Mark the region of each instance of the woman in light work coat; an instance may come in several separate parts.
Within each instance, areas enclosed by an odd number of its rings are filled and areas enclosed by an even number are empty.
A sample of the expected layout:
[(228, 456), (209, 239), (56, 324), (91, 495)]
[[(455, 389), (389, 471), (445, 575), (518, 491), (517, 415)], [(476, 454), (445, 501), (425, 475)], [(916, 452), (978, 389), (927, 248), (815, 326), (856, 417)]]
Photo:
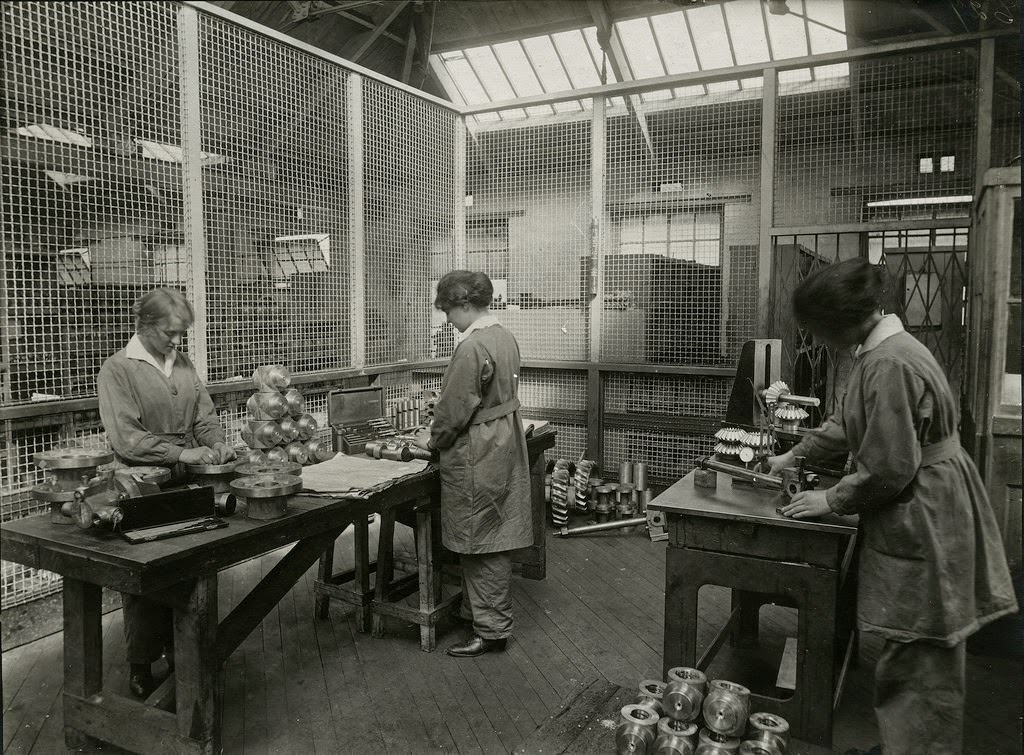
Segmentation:
[(519, 415), (517, 392), (520, 364), (519, 348), (513, 336), (488, 312), (494, 290), (486, 274), (459, 270), (446, 274), (438, 283), (435, 307), (445, 312), (449, 321), (463, 336), (445, 373), (429, 433), (420, 435), (417, 443), (440, 454), (442, 541), (447, 548), (460, 554), (463, 574), (462, 617), (473, 621), (473, 633), (466, 641), (448, 648), (448, 655), (470, 657), (504, 649), (513, 628), (511, 594), (512, 550), (533, 544), (530, 480), (526, 442)]
[(772, 472), (794, 464), (794, 456), (818, 457), (846, 451), (853, 453), (856, 469), (828, 490), (799, 492), (782, 510), (784, 515), (802, 519), (831, 512), (859, 515), (858, 623), (862, 630), (879, 635), (885, 640), (875, 671), (875, 708), (884, 755), (961, 753), (962, 743), (966, 638), (985, 624), (1017, 609), (1002, 542), (983, 484), (957, 433), (957, 408), (946, 378), (930, 351), (903, 329), (898, 317), (880, 312), (885, 277), (880, 269), (859, 258), (832, 265), (807, 278), (794, 293), (794, 312), (798, 321), (820, 340), (837, 349), (859, 346), (840, 411), (786, 454), (768, 459)]
[[(207, 391), (188, 358), (176, 350), (193, 319), (192, 307), (178, 290), (158, 287), (145, 295), (133, 306), (136, 331), (125, 347), (104, 361), (97, 379), (100, 418), (117, 461), (130, 465), (149, 465), (170, 467), (173, 475), (185, 464), (222, 463), (234, 458), (236, 453), (225, 443), (225, 435)], [(173, 636), (170, 608), (136, 595), (122, 594), (126, 653), (130, 668), (129, 687), (136, 697), (146, 697), (154, 686), (151, 665), (166, 650), (169, 667), (173, 667)]]

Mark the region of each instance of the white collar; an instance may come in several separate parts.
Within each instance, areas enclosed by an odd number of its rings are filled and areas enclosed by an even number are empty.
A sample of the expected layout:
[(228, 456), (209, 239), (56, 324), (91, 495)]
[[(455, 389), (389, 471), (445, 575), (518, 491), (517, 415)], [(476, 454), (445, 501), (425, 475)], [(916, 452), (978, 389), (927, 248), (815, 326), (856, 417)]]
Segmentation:
[(146, 362), (161, 370), (168, 378), (172, 373), (174, 363), (177, 357), (177, 351), (176, 349), (171, 352), (161, 365), (144, 346), (136, 333), (131, 338), (125, 348), (125, 353), (126, 357)]
[(861, 345), (856, 349), (856, 355), (861, 355), (875, 348), (888, 338), (899, 333), (904, 332), (904, 328), (898, 316), (894, 314), (883, 315), (881, 320), (877, 323)]
[(475, 320), (462, 334), (462, 339), (464, 339), (470, 335), (473, 331), (487, 327), (496, 325), (500, 325), (499, 320), (492, 314), (488, 313)]

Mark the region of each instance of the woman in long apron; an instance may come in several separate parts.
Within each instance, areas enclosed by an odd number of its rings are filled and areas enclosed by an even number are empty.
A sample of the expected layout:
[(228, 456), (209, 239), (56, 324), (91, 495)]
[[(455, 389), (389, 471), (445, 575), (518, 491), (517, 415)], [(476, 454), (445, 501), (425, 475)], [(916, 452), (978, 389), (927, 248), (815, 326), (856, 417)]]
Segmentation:
[[(104, 361), (97, 379), (100, 417), (116, 459), (123, 464), (170, 467), (173, 477), (179, 477), (185, 464), (220, 464), (235, 458), (235, 452), (227, 443), (211, 399), (189, 359), (177, 349), (193, 319), (193, 310), (183, 295), (175, 289), (157, 288), (144, 295), (132, 308), (136, 331), (125, 347)], [(154, 686), (151, 664), (166, 652), (169, 667), (173, 668), (173, 634), (170, 608), (137, 595), (122, 594), (127, 661), (130, 666), (129, 687), (134, 696), (146, 697)]]
[(846, 451), (853, 454), (856, 469), (829, 489), (800, 492), (781, 510), (787, 516), (806, 519), (830, 512), (859, 515), (858, 624), (863, 631), (880, 635), (885, 641), (876, 667), (874, 703), (884, 755), (933, 755), (962, 752), (966, 638), (984, 625), (1017, 609), (1000, 533), (978, 472), (959, 440), (957, 408), (945, 375), (928, 349), (904, 330), (899, 317), (880, 311), (885, 279), (881, 270), (860, 258), (825, 267), (805, 280), (793, 295), (795, 318), (819, 340), (836, 349), (858, 348), (840, 410), (786, 454), (768, 459), (772, 472), (793, 465), (795, 456), (814, 458)]
[(517, 392), (521, 358), (516, 340), (489, 311), (494, 288), (484, 272), (452, 271), (439, 280), (434, 306), (446, 313), (447, 320), (463, 335), (445, 372), (430, 431), (419, 438), (419, 445), (438, 452), (440, 462), (442, 541), (445, 547), (460, 554), (463, 576), (462, 617), (473, 622), (473, 632), (466, 641), (447, 648), (448, 655), (466, 658), (504, 649), (513, 629), (511, 590), (512, 550), (533, 544), (529, 470), (526, 442), (520, 419)]

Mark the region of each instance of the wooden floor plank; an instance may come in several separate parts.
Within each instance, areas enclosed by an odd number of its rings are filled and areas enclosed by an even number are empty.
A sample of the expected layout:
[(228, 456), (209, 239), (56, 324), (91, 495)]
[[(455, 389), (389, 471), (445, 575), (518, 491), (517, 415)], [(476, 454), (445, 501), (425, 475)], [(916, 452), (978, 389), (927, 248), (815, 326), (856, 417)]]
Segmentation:
[(40, 642), (32, 642), (3, 654), (3, 708), (5, 717), (11, 704), (24, 683), (33, 672), (37, 662), (48, 657), (43, 651), (46, 644)]
[[(63, 689), (63, 678), (62, 649), (63, 633), (47, 638), (48, 647), (45, 652), (49, 662), (37, 664), (31, 684), (23, 684), (11, 707), (11, 715), (4, 714), (4, 739), (5, 753), (19, 754), (32, 752), (40, 732)], [(8, 739), (8, 728), (10, 728), (10, 739)]]

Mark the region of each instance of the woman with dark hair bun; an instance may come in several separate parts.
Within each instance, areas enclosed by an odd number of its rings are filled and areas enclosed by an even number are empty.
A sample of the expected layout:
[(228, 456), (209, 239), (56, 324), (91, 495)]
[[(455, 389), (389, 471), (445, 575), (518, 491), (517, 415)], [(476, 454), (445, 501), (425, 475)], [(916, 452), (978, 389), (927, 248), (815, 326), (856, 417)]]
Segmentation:
[[(164, 466), (171, 469), (173, 477), (180, 477), (185, 464), (224, 463), (236, 457), (228, 443), (209, 394), (189, 359), (177, 349), (193, 319), (193, 309), (181, 292), (171, 288), (155, 288), (140, 298), (132, 309), (136, 331), (125, 347), (104, 361), (96, 381), (100, 417), (116, 459), (123, 464)], [(122, 596), (127, 661), (130, 665), (129, 688), (134, 695), (144, 699), (155, 687), (150, 665), (165, 651), (169, 667), (173, 667), (173, 633), (170, 607), (124, 592)]]
[(767, 460), (773, 473), (794, 464), (796, 455), (813, 459), (843, 451), (852, 453), (856, 468), (830, 489), (798, 493), (781, 510), (786, 517), (811, 518), (831, 512), (859, 515), (858, 622), (861, 629), (881, 636), (885, 641), (875, 671), (874, 703), (883, 752), (887, 755), (959, 753), (962, 749), (966, 638), (987, 623), (1018, 610), (1002, 542), (983, 484), (971, 459), (960, 445), (956, 404), (947, 380), (932, 354), (902, 327), (899, 317), (880, 311), (885, 279), (882, 270), (859, 258), (818, 270), (797, 288), (793, 301), (794, 314), (802, 326), (833, 349), (858, 348), (842, 405), (834, 415), (787, 453)]
[(526, 442), (521, 423), (517, 393), (521, 357), (515, 339), (489, 311), (494, 289), (485, 273), (459, 270), (448, 273), (439, 281), (434, 305), (462, 335), (445, 372), (431, 427), (416, 439), (419, 445), (440, 454), (442, 541), (445, 547), (460, 554), (463, 576), (462, 618), (473, 622), (473, 633), (466, 641), (447, 648), (448, 655), (466, 658), (504, 649), (513, 629), (511, 593), (512, 550), (533, 544), (531, 493)]

